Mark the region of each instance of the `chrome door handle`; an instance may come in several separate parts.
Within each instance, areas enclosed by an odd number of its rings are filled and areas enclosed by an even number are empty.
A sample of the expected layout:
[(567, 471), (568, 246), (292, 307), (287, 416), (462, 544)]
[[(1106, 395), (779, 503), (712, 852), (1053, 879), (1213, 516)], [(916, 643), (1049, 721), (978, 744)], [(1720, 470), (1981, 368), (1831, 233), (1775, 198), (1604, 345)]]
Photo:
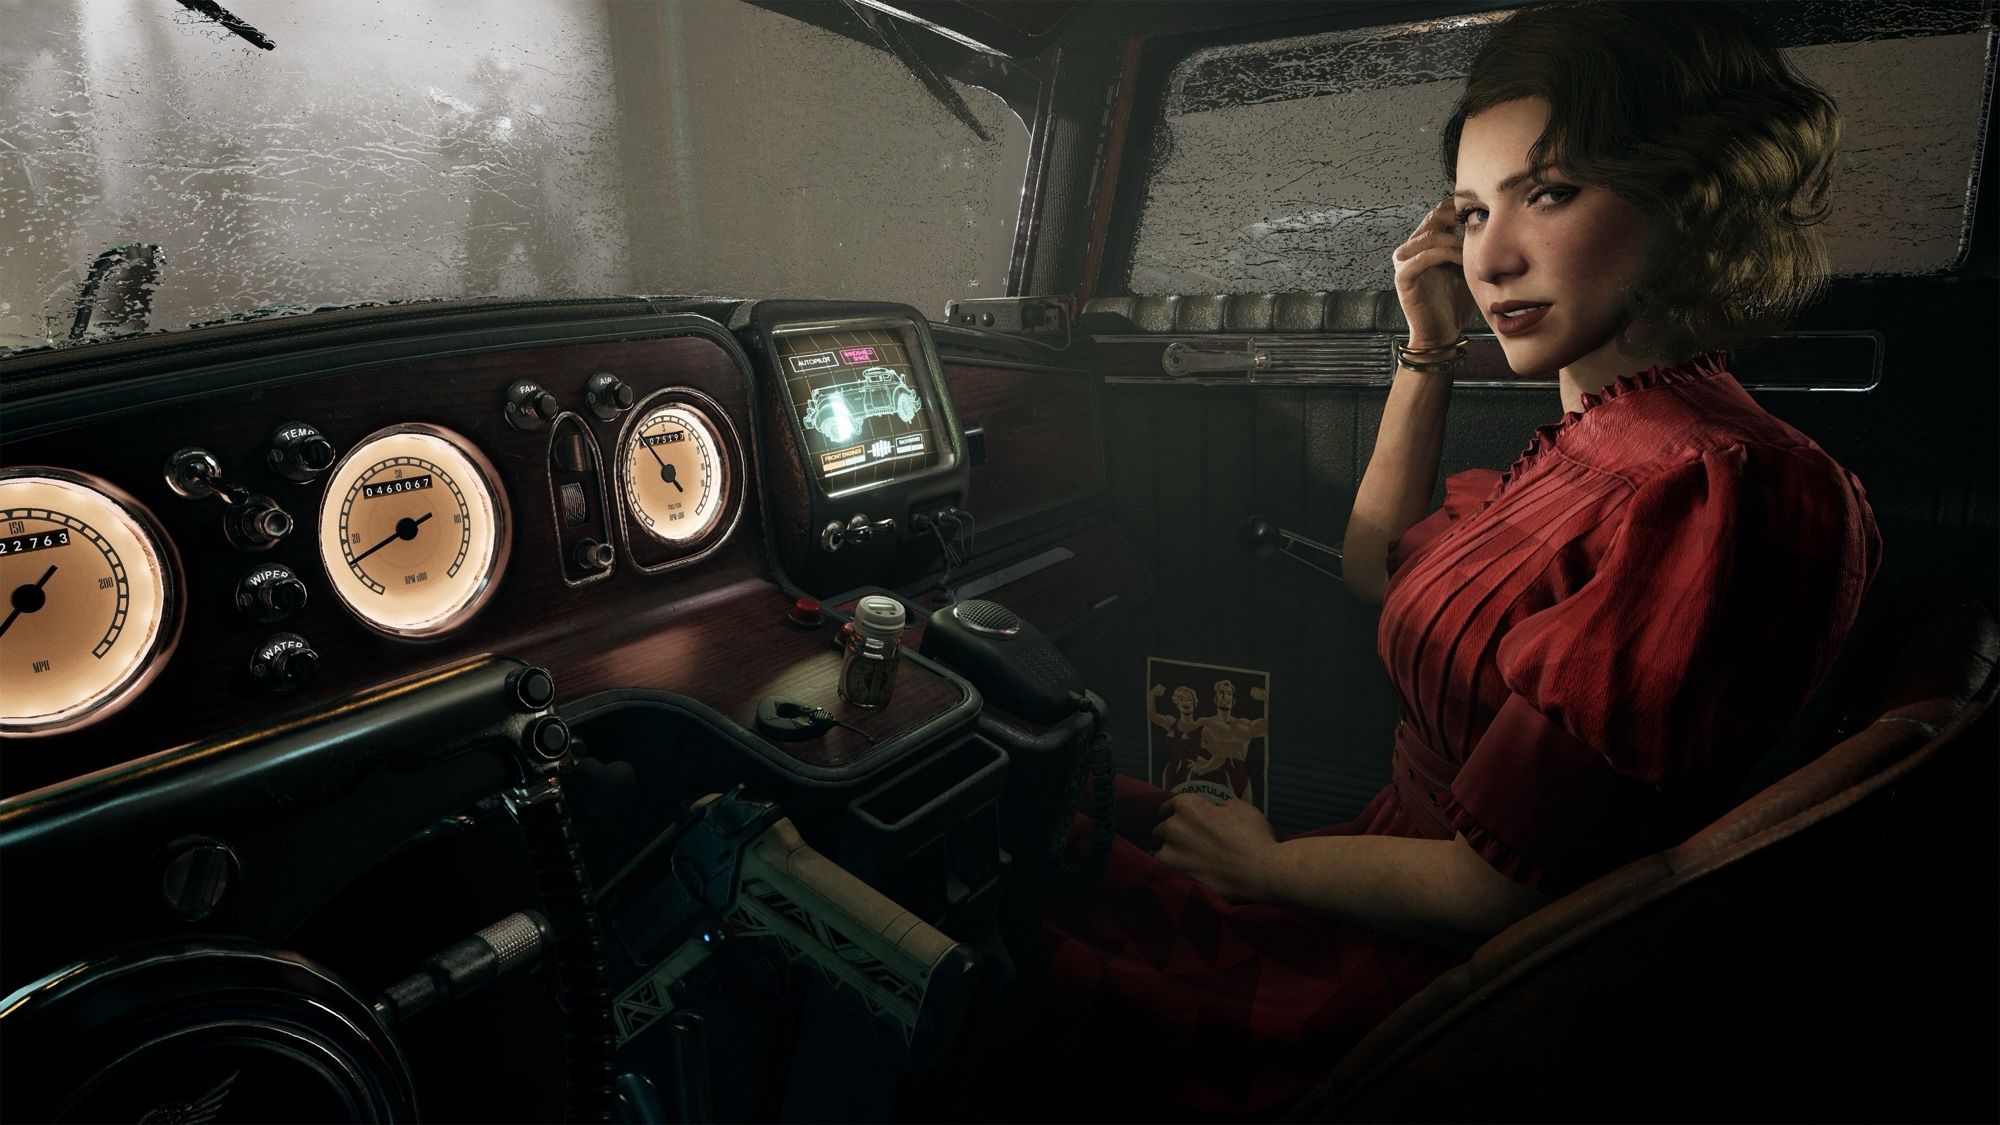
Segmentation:
[(1169, 376), (1180, 377), (1196, 374), (1222, 372), (1248, 374), (1268, 370), (1271, 361), (1268, 351), (1256, 349), (1254, 340), (1247, 340), (1239, 347), (1203, 347), (1180, 342), (1169, 344), (1162, 356), (1162, 368)]

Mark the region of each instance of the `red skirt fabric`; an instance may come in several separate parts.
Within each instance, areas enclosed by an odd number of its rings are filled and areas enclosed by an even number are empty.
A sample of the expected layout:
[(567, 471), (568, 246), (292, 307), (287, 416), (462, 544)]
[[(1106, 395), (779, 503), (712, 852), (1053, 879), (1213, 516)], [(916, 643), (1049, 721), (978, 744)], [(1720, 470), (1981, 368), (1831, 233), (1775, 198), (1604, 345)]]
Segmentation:
[[(1356, 926), (1268, 904), (1229, 902), (1205, 884), (1152, 858), (1152, 830), (1168, 792), (1122, 776), (1118, 778), (1119, 830), (1105, 874), (1088, 897), (1056, 901), (1045, 916), (1042, 932), (1051, 995), (1040, 999), (1050, 1046), (1045, 1056), (1061, 1073), (1046, 1075), (1081, 1119), (1163, 1120), (1273, 1117), (1294, 1103), (1326, 1076), (1348, 1048), (1410, 995), (1463, 958)], [(1428, 835), (1401, 810), (1396, 792), (1385, 789), (1356, 820), (1304, 835), (1363, 834)], [(1091, 828), (1087, 817), (1078, 816), (1072, 843), (1080, 849)]]

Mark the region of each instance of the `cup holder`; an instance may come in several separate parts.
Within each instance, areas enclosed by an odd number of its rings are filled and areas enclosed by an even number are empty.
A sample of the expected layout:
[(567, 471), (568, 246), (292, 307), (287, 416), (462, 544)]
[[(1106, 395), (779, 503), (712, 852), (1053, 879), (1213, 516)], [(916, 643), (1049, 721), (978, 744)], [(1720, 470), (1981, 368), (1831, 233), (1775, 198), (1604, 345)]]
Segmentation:
[(998, 747), (976, 735), (963, 738), (851, 802), (838, 854), (842, 865), (898, 903), (955, 936), (989, 918), (994, 897), (988, 893), (999, 885), (1011, 860), (999, 844), (999, 804), (1004, 793), (1007, 757)]

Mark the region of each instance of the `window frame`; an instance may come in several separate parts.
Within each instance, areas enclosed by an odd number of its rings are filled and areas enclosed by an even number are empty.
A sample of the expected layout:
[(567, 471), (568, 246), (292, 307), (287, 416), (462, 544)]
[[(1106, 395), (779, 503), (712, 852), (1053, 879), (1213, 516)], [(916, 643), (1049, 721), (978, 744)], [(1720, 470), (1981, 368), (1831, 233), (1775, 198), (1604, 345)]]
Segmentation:
[[(1163, 132), (1172, 76), (1195, 53), (1208, 49), (1513, 10), (1523, 6), (1522, 0), (1477, 0), (1473, 2), (1381, 3), (1360, 5), (1316, 18), (1254, 24), (1144, 40), (1133, 90), (1130, 120), (1096, 276), (1085, 281), (1095, 296), (1133, 296), (1130, 280), (1137, 249), (1140, 223)], [(1834, 274), (1833, 282), (1874, 277), (1981, 276), (1980, 269), (1993, 270), (1993, 262), (1982, 263), (1977, 251), (1992, 244), (1991, 221), (1981, 222), (1991, 211), (1987, 182), (2000, 172), (1991, 159), (1995, 137), (1994, 118), (2000, 102), (1995, 86), (2000, 77), (2000, 36), (1988, 6), (1985, 17), (1993, 41), (1989, 46), (1986, 78), (1987, 100), (1978, 126), (1985, 132), (1974, 149), (1957, 252), (1942, 269), (1913, 274)], [(1795, 21), (1777, 36), (1782, 47), (1835, 41), (1811, 34), (1838, 27), (1837, 18), (1806, 3), (1777, 0), (1769, 9), (1753, 4), (1752, 16), (1768, 29), (1781, 20)]]

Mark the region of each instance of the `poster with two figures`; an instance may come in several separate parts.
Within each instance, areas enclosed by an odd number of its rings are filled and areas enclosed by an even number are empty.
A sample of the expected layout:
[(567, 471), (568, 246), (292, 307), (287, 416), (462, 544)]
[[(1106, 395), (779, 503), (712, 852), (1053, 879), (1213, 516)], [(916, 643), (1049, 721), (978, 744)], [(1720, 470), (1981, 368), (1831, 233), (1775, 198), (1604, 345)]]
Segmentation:
[(1269, 758), (1269, 672), (1148, 657), (1147, 667), (1149, 740), (1148, 777), (1153, 784), (1174, 792), (1196, 792), (1218, 803), (1233, 797), (1267, 810)]

